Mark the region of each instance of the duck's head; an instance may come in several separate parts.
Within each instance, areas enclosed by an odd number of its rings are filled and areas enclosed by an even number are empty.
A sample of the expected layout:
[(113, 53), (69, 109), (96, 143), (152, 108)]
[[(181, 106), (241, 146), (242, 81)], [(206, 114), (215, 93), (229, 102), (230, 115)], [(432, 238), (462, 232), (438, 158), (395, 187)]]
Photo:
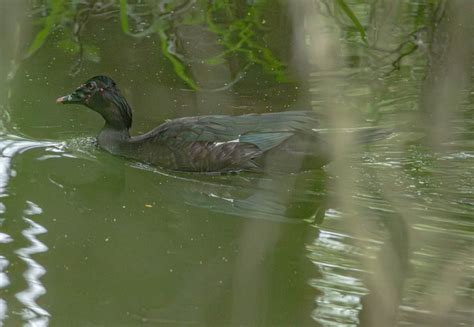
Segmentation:
[(102, 115), (108, 125), (112, 127), (121, 129), (123, 128), (130, 129), (132, 122), (132, 111), (126, 100), (121, 94), (114, 81), (109, 76), (95, 76), (78, 87), (75, 91), (68, 95), (60, 97), (56, 100), (57, 103), (66, 104), (81, 104), (88, 107)]

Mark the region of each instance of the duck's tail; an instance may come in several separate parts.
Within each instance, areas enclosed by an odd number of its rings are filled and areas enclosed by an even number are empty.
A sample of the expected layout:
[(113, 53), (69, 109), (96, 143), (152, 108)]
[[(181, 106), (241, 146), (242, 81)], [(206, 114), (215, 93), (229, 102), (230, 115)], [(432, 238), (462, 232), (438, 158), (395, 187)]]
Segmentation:
[(386, 139), (394, 133), (394, 130), (390, 128), (372, 127), (365, 127), (363, 128), (351, 128), (329, 129), (313, 129), (313, 131), (318, 132), (321, 136), (326, 142), (330, 143), (330, 138), (337, 137), (344, 134), (344, 138), (350, 139), (352, 144), (365, 144), (382, 140)]
[(345, 142), (347, 139), (351, 146), (369, 143), (385, 139), (394, 133), (392, 129), (373, 127), (367, 128), (322, 129), (313, 129), (314, 134), (310, 133), (300, 133), (286, 139), (278, 145), (265, 152), (263, 156), (253, 161), (260, 169), (271, 171), (295, 172), (319, 168), (332, 160), (336, 154), (334, 152), (334, 142), (339, 142), (333, 138), (342, 137)]

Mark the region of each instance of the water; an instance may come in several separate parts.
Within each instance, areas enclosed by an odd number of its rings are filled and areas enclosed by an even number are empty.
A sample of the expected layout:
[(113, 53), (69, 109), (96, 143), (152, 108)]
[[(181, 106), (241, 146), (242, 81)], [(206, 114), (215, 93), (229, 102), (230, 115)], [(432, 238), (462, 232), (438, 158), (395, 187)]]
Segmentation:
[[(403, 325), (422, 326), (469, 326), (473, 324), (474, 138), (472, 58), (472, 25), (463, 13), (473, 6), (466, 0), (451, 6), (441, 1), (344, 1), (365, 28), (367, 46), (356, 25), (336, 2), (304, 1), (300, 3), (257, 1), (235, 4), (223, 2), (142, 2), (127, 5), (128, 21), (123, 20), (124, 2), (110, 1), (89, 6), (78, 2), (17, 2), (0, 3), (3, 35), (0, 62), (0, 321), (6, 326), (268, 325), (373, 326)], [(351, 146), (347, 139), (334, 138), (335, 161), (322, 169), (294, 174), (264, 174), (204, 175), (172, 172), (115, 157), (96, 148), (93, 137), (103, 124), (99, 116), (84, 107), (55, 105), (54, 100), (96, 74), (111, 74), (135, 110), (132, 134), (143, 133), (170, 118), (208, 114), (236, 114), (290, 110), (313, 110), (324, 114), (323, 127), (347, 127), (384, 126), (395, 130), (388, 139), (369, 145)], [(38, 34), (42, 28), (47, 37), (41, 43)]]

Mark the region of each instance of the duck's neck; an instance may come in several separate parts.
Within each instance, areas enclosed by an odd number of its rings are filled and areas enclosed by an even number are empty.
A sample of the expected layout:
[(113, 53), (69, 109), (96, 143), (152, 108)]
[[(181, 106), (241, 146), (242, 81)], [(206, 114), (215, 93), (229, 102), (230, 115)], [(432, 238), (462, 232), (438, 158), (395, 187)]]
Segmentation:
[(97, 138), (98, 143), (100, 147), (104, 149), (113, 154), (122, 155), (124, 151), (129, 143), (131, 138), (129, 132), (128, 128), (124, 127), (116, 127), (106, 123), (100, 132)]

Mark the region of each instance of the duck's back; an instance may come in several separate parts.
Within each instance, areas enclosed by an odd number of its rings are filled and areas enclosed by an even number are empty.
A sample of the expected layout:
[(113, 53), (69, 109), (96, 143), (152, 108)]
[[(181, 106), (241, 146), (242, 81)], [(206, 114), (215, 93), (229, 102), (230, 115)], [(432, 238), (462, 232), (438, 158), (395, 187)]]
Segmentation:
[(313, 146), (318, 139), (317, 134), (314, 130), (319, 124), (316, 116), (313, 112), (300, 111), (288, 112), (234, 116), (228, 116), (218, 115), (180, 118), (168, 121), (148, 133), (132, 138), (132, 144), (129, 157), (147, 162), (164, 168), (185, 171), (210, 172), (220, 172), (244, 170), (252, 171), (265, 169), (267, 155), (276, 156), (278, 152), (291, 150), (291, 155), (306, 156), (310, 154), (306, 149), (308, 141)]

